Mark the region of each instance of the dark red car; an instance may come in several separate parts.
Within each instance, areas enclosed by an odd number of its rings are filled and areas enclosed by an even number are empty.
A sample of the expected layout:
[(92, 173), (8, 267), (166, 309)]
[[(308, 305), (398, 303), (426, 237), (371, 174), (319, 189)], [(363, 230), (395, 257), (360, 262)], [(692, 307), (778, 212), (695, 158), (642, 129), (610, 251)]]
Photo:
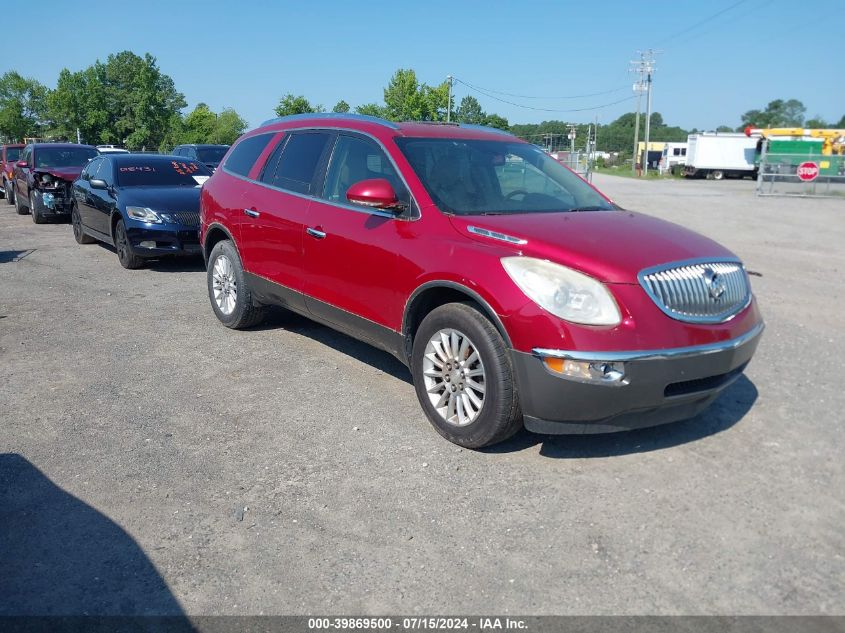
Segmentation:
[(14, 200), (17, 212), (22, 215), (29, 211), (35, 223), (40, 224), (52, 217), (69, 217), (72, 203), (71, 186), (88, 162), (99, 154), (93, 146), (64, 143), (32, 143), (25, 147), (15, 167), (14, 178)]
[(5, 144), (0, 147), (0, 175), (2, 175), (2, 188), (0, 188), (0, 193), (5, 199), (7, 204), (14, 204), (13, 180), (15, 163), (19, 160), (24, 144)]
[(389, 351), (409, 366), (422, 407), (437, 430), (449, 440), (467, 447), (483, 447), (506, 438), (523, 426), (540, 433), (585, 433), (625, 430), (694, 417), (746, 368), (764, 327), (742, 262), (724, 247), (682, 227), (621, 208), (535, 146), (500, 131), (472, 126), (400, 123), (353, 115), (299, 115), (269, 122), (239, 139), (201, 193), (201, 239), (208, 264), (208, 290), (214, 314), (229, 328), (256, 325), (268, 305), (278, 304)]

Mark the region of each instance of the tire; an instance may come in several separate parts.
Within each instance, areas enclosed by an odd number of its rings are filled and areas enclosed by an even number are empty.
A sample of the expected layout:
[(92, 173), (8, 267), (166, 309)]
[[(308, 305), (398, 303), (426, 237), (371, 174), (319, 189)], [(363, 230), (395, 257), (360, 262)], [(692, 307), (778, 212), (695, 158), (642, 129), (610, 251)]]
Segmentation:
[(22, 204), (19, 195), (14, 195), (14, 201), (17, 214), (21, 215), (25, 215), (28, 211), (26, 207)]
[(136, 269), (141, 268), (144, 264), (144, 260), (133, 253), (131, 249), (123, 220), (119, 219), (115, 227), (114, 236), (115, 247), (117, 251), (118, 259), (121, 266), (127, 269)]
[(718, 180), (723, 180), (725, 176), (725, 173), (721, 170), (713, 170), (710, 174), (712, 179), (715, 180), (720, 181)]
[(32, 219), (35, 224), (42, 224), (46, 223), (46, 218), (40, 213), (35, 196), (35, 192), (30, 191), (29, 198), (29, 206), (30, 212)]
[(9, 182), (8, 180), (4, 179), (3, 184), (4, 191), (6, 204), (13, 205), (15, 201), (14, 190), (13, 186)]
[(96, 240), (85, 233), (82, 225), (80, 216), (79, 216), (77, 204), (74, 201), (71, 211), (71, 221), (75, 240), (79, 244), (90, 244), (95, 242)]
[(256, 325), (262, 321), (266, 313), (266, 306), (254, 306), (252, 290), (246, 278), (238, 252), (230, 240), (223, 240), (215, 244), (209, 257), (207, 271), (207, 285), (210, 303), (217, 318), (225, 326), (232, 329), (245, 329)]
[[(490, 321), (470, 303), (450, 303), (432, 310), (423, 320), (415, 335), (411, 360), (411, 370), (418, 399), (429, 420), (440, 435), (459, 446), (476, 449), (498, 443), (514, 435), (523, 425), (522, 417), (511, 359), (502, 337)], [(449, 343), (448, 347), (443, 342), (443, 335)], [(460, 364), (453, 365), (456, 358)]]

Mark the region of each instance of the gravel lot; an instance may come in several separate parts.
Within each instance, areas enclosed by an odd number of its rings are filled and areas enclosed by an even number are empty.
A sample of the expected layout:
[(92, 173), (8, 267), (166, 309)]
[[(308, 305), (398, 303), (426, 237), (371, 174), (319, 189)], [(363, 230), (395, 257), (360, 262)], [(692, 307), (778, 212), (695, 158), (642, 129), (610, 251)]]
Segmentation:
[(202, 261), (161, 262), (139, 271), (122, 270), (113, 251), (100, 245), (77, 246), (68, 224), (37, 225), (0, 204), (0, 613), (166, 613), (215, 614), (397, 613), (636, 614), (845, 614), (845, 481), (843, 474), (842, 306), (845, 268), (845, 200), (756, 199), (751, 181), (641, 181), (604, 175), (595, 182), (623, 205), (681, 223), (723, 242), (746, 261), (769, 329), (749, 370), (708, 412), (688, 422), (625, 434), (552, 438), (525, 434), (484, 453), (458, 449), (433, 432), (417, 404), (408, 371), (392, 357), (297, 316), (280, 313), (260, 329), (235, 333), (218, 324), (208, 304)]

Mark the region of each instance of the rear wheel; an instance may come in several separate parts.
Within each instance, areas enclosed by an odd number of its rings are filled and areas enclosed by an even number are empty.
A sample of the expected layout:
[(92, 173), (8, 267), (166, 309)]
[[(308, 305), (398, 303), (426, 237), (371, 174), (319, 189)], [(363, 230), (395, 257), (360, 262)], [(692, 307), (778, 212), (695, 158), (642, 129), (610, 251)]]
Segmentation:
[(84, 232), (76, 203), (74, 201), (71, 212), (71, 219), (74, 237), (78, 244), (89, 244), (95, 242), (95, 240)]
[(721, 170), (713, 170), (711, 173), (711, 178), (714, 180), (720, 180), (724, 179), (725, 175), (725, 173)]
[(207, 277), (208, 293), (213, 310), (218, 319), (227, 327), (234, 329), (248, 328), (262, 322), (267, 308), (254, 305), (253, 294), (246, 277), (237, 250), (230, 241), (224, 240), (217, 243), (212, 250), (208, 260)]
[(33, 222), (36, 224), (44, 224), (46, 221), (46, 219), (40, 211), (38, 205), (35, 192), (31, 190), (29, 198), (29, 207)]
[(14, 203), (13, 196), (13, 191), (11, 186), (8, 180), (4, 178), (3, 181), (3, 192), (6, 203), (10, 205)]
[(123, 220), (119, 219), (115, 227), (115, 245), (119, 261), (122, 266), (127, 269), (137, 269), (143, 267), (144, 260), (133, 253), (131, 249)]
[(426, 316), (415, 335), (411, 363), (411, 369), (418, 398), (430, 422), (441, 435), (453, 443), (470, 448), (481, 448), (507, 439), (522, 427), (522, 418), (511, 360), (503, 339), (492, 323), (471, 304), (451, 303), (437, 308)]

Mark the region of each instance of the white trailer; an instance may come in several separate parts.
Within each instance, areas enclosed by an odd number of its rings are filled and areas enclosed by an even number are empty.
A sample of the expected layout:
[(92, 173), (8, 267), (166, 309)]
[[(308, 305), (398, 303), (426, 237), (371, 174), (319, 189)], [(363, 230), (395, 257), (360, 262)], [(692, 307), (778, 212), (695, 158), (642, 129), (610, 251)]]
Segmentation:
[(664, 147), (658, 168), (661, 174), (669, 172), (674, 173), (676, 167), (683, 167), (686, 163), (687, 148), (688, 146), (686, 142), (681, 143), (677, 142), (667, 142)]
[(747, 176), (756, 177), (755, 158), (757, 140), (740, 133), (700, 133), (688, 135), (686, 163), (684, 173), (687, 178), (705, 177), (720, 180), (726, 177), (742, 177)]

